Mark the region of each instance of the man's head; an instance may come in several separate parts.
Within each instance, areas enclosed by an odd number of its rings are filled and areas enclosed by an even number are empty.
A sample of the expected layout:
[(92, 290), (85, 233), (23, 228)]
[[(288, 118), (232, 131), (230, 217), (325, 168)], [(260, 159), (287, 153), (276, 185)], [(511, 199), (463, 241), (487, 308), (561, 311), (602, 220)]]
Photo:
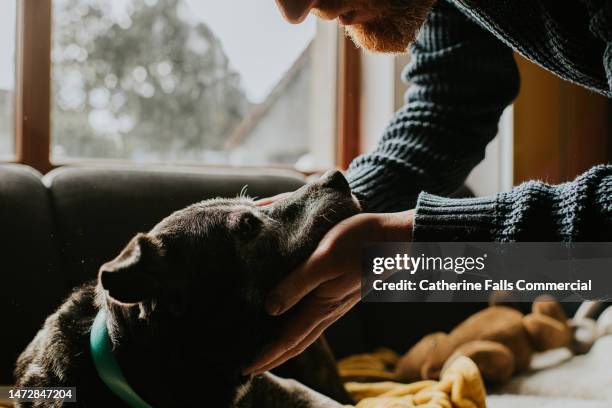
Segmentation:
[(409, 44), (415, 40), (419, 29), (423, 24), (435, 0), (276, 0), (280, 10), (289, 22), (296, 23), (303, 21), (310, 12), (324, 19), (338, 19), (339, 23), (345, 26), (347, 32), (358, 45), (371, 51), (389, 53), (400, 53), (405, 51)]

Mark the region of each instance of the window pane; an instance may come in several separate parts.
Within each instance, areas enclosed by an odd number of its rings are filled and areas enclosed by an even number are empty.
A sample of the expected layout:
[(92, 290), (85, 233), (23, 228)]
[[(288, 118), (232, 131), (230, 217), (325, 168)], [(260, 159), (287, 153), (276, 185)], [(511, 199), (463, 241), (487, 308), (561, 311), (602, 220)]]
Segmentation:
[(2, 13), (0, 13), (0, 160), (14, 157), (14, 107), (15, 49), (16, 31), (15, 27), (16, 17), (16, 1), (8, 1), (6, 5), (3, 5)]
[(316, 21), (311, 19), (301, 26), (291, 26), (282, 20), (272, 1), (234, 0), (54, 0), (53, 89), (53, 159), (80, 158), (108, 158), (141, 161), (188, 161), (219, 164), (294, 164), (311, 160), (309, 148), (312, 130), (310, 106), (313, 64), (312, 42), (316, 33)]

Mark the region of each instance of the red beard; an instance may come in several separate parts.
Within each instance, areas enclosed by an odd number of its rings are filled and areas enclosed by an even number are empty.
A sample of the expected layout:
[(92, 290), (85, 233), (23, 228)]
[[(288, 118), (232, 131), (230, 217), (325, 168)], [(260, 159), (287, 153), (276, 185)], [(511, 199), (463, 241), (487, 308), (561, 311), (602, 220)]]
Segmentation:
[(346, 31), (357, 45), (373, 52), (390, 53), (401, 53), (405, 52), (409, 44), (415, 40), (419, 30), (425, 21), (430, 10), (435, 0), (360, 0), (356, 1), (346, 0), (321, 0), (318, 5), (313, 11), (319, 17), (329, 19), (352, 10), (373, 14), (378, 16), (364, 23), (346, 26)]

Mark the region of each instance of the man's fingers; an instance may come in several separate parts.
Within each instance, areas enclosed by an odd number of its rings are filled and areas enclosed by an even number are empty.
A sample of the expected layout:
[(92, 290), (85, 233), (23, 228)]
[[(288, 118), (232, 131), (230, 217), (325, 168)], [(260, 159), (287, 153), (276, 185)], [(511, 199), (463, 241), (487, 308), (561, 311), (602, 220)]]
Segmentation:
[(268, 294), (265, 307), (268, 313), (274, 316), (277, 316), (287, 311), (313, 290), (326, 280), (323, 270), (316, 265), (319, 263), (316, 257), (312, 257), (286, 277)]
[(311, 331), (302, 341), (292, 348), (286, 351), (279, 357), (264, 366), (257, 369), (253, 374), (258, 375), (279, 366), (294, 357), (300, 354), (309, 346), (317, 340), (326, 328), (327, 328), (336, 321), (338, 317), (334, 316), (324, 320)]
[[(267, 367), (273, 362), (278, 360), (284, 355), (304, 342), (310, 335), (318, 327), (330, 318), (334, 321), (341, 316), (359, 301), (359, 291), (349, 295), (343, 299), (337, 302), (329, 301), (322, 301), (319, 299), (310, 300), (298, 314), (292, 318), (284, 329), (284, 335), (273, 343), (268, 348), (245, 372), (260, 372), (263, 367)], [(322, 317), (318, 320), (316, 317)]]
[(288, 197), (292, 194), (291, 192), (287, 192), (285, 193), (278, 194), (276, 195), (271, 197), (267, 197), (256, 201), (255, 204), (258, 206), (264, 206), (272, 204), (278, 201), (280, 201)]
[(298, 344), (286, 351), (279, 357), (267, 364), (255, 370), (254, 374), (257, 375), (270, 370), (281, 365), (290, 359), (300, 354), (308, 347), (318, 339), (326, 329), (340, 318), (358, 302), (360, 297), (358, 292), (349, 296), (345, 302), (331, 315), (322, 321), (311, 330)]
[(322, 311), (324, 307), (318, 302), (307, 299), (306, 302), (295, 316), (288, 320), (287, 324), (283, 329), (283, 333), (281, 337), (268, 346), (267, 350), (245, 371), (250, 372), (257, 371), (262, 367), (277, 359), (289, 350), (301, 342), (303, 338), (309, 334), (320, 322), (320, 318), (324, 318), (328, 315)]

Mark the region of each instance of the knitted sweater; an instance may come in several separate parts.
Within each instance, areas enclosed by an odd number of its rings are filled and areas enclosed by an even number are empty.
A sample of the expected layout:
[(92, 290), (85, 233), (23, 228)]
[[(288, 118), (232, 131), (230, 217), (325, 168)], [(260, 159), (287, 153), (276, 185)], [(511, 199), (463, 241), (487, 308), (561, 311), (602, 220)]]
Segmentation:
[(612, 98), (612, 0), (439, 0), (411, 49), (412, 60), (404, 72), (405, 79), (411, 83), (405, 97), (405, 106), (396, 114), (375, 150), (354, 160), (347, 173), (353, 191), (367, 210), (372, 212), (397, 211), (416, 207), (413, 240), (426, 241), (612, 241), (612, 165), (601, 165), (593, 168), (573, 181), (559, 185), (550, 185), (537, 181), (527, 182), (507, 192), (487, 197), (464, 199), (445, 199), (462, 185), (472, 169), (483, 159), (486, 145), (494, 138), (502, 111), (516, 97), (519, 87), (519, 75), (513, 56), (514, 50), (565, 79)]

